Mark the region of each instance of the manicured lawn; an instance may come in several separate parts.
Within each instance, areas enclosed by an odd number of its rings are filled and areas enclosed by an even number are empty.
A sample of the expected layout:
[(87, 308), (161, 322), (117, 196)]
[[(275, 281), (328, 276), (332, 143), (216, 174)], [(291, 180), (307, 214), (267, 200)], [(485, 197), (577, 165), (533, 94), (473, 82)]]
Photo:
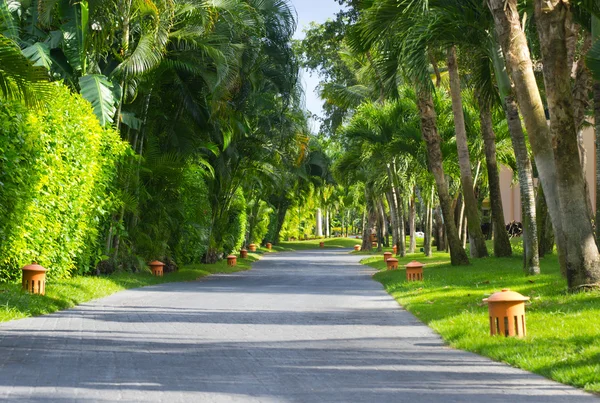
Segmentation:
[[(449, 254), (436, 252), (432, 258), (424, 258), (422, 253), (416, 253), (399, 259), (399, 270), (387, 272), (381, 255), (365, 258), (362, 262), (381, 271), (373, 275), (399, 303), (436, 331), (453, 347), (470, 351), (537, 373), (560, 382), (573, 385), (600, 394), (600, 292), (573, 294), (566, 293), (566, 282), (560, 274), (556, 255), (544, 258), (541, 263), (542, 275), (534, 277), (526, 276), (522, 270), (522, 257), (472, 259), (472, 265), (465, 267), (452, 267), (449, 263)], [(481, 299), (503, 288), (508, 288), (531, 298), (526, 307), (527, 335), (525, 339), (490, 337), (487, 306)], [(425, 263), (425, 281), (406, 283), (404, 265), (415, 259)]]
[(72, 278), (47, 282), (46, 296), (32, 295), (22, 291), (20, 284), (0, 284), (0, 322), (32, 316), (37, 316), (69, 308), (87, 301), (107, 296), (121, 290), (171, 282), (193, 281), (214, 273), (229, 273), (251, 269), (251, 263), (259, 259), (257, 254), (250, 254), (246, 260), (238, 258), (236, 266), (232, 267), (228, 266), (226, 260), (213, 264), (199, 264), (183, 267), (177, 272), (166, 274), (162, 277), (155, 277), (148, 273), (117, 273), (107, 276), (77, 276)]
[(320, 242), (324, 242), (325, 248), (353, 248), (357, 244), (361, 244), (363, 240), (352, 238), (325, 238), (327, 239), (322, 239), (291, 241), (283, 241), (278, 245), (272, 247), (278, 251), (292, 251), (297, 250), (318, 249)]

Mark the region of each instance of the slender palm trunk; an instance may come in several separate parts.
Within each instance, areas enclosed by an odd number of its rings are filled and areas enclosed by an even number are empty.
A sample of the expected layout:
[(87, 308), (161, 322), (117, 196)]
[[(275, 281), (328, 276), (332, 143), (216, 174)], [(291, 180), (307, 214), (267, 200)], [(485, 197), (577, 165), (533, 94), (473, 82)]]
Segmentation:
[(570, 288), (574, 289), (594, 283), (600, 283), (600, 255), (595, 240), (591, 215), (586, 202), (585, 182), (581, 169), (574, 115), (574, 101), (571, 83), (571, 72), (568, 68), (565, 24), (570, 15), (569, 5), (561, 0), (536, 0), (535, 6), (536, 25), (538, 29), (543, 65), (545, 87), (550, 115), (551, 137), (555, 146), (555, 153), (558, 193), (563, 229), (570, 228), (566, 237), (565, 250), (567, 279)]
[(452, 265), (464, 265), (469, 264), (469, 260), (465, 251), (462, 247), (453, 217), (451, 205), (451, 200), (446, 181), (442, 163), (443, 159), (440, 147), (441, 139), (437, 130), (435, 108), (434, 110), (432, 95), (429, 91), (421, 89), (418, 93), (418, 106), (421, 119), (422, 133), (426, 143), (429, 163), (432, 172), (435, 179), (446, 232), (450, 248), (451, 262)]
[(490, 104), (478, 97), (478, 101), (480, 112), (480, 118), (482, 134), (484, 141), (490, 198), (493, 231), (494, 235), (493, 239), (494, 251), (494, 256), (499, 257), (507, 257), (512, 255), (512, 250), (507, 231), (505, 229), (505, 221), (500, 189), (500, 181), (496, 155), (496, 148), (495, 135), (492, 124), (492, 118)]
[(432, 186), (430, 198), (426, 202), (426, 214), (424, 229), (424, 253), (426, 257), (432, 257), (432, 248), (431, 244), (433, 232), (433, 216), (434, 212), (432, 206), (434, 195), (434, 190)]
[(516, 103), (513, 97), (509, 95), (505, 100), (505, 112), (507, 116), (509, 130), (517, 163), (522, 211), (523, 236), (524, 258), (524, 270), (531, 275), (539, 274), (541, 271), (539, 264), (539, 244), (538, 231), (536, 217), (536, 206), (531, 162), (528, 155), (528, 151)]
[(554, 155), (553, 142), (547, 123), (543, 105), (535, 77), (525, 34), (522, 29), (517, 7), (516, 0), (488, 0), (488, 5), (494, 18), (497, 35), (506, 59), (506, 67), (514, 82), (514, 87), (519, 106), (525, 123), (541, 181), (543, 185), (549, 211), (555, 232), (561, 267), (567, 268), (566, 259), (565, 241), (557, 183), (558, 179)]
[(487, 257), (488, 253), (484, 237), (481, 228), (478, 205), (473, 189), (473, 181), (464, 116), (461, 93), (461, 86), (455, 47), (448, 48), (448, 69), (450, 80), (450, 87), (456, 135), (456, 140), (461, 177), (461, 182), (466, 213), (469, 233), (473, 241), (471, 248), (471, 257)]
[(392, 227), (392, 244), (397, 246), (398, 242), (398, 223), (397, 216), (395, 208), (393, 201), (392, 190), (388, 190), (386, 196), (390, 210), (390, 219)]
[(392, 164), (390, 173), (392, 177), (392, 183), (393, 181), (392, 190), (393, 202), (394, 202), (397, 215), (398, 230), (397, 255), (403, 257), (406, 253), (406, 247), (404, 217), (401, 200), (400, 193), (399, 180), (397, 175), (397, 171), (395, 161)]
[[(596, 149), (596, 191), (595, 189), (596, 201), (595, 225), (596, 233), (596, 241), (599, 246), (600, 244), (600, 81), (594, 79), (593, 84), (593, 101), (594, 113)], [(594, 43), (598, 40), (600, 40), (600, 19), (592, 15), (592, 42)]]
[(522, 221), (524, 229), (527, 235), (523, 236), (524, 258), (524, 270), (530, 274), (540, 273), (539, 260), (540, 245), (538, 239), (542, 239), (539, 235), (537, 220), (537, 203), (535, 199), (532, 169), (525, 137), (517, 105), (514, 96), (514, 89), (506, 69), (502, 51), (496, 43), (491, 50), (495, 74), (501, 96), (517, 164), (522, 212)]
[(595, 218), (596, 236), (597, 244), (600, 245), (600, 82), (596, 81), (593, 85), (594, 109), (596, 154), (596, 192), (595, 190), (596, 198), (596, 213)]
[(416, 218), (416, 206), (415, 193), (415, 189), (413, 186), (413, 190), (410, 199), (409, 222), (409, 234), (410, 238), (409, 247), (409, 253), (415, 253), (416, 247), (416, 236), (415, 234), (416, 230), (416, 226), (415, 222)]

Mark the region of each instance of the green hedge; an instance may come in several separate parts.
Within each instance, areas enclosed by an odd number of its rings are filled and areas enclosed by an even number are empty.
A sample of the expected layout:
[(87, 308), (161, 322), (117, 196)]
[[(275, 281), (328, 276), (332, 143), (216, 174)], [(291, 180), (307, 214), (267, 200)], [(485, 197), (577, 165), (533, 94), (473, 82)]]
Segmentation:
[(42, 110), (30, 111), (18, 104), (0, 102), (0, 124), (2, 131), (0, 142), (0, 280), (14, 280), (20, 278), (20, 266), (36, 261), (49, 269), (50, 278), (66, 277), (76, 271), (85, 271), (99, 260), (101, 251), (98, 230), (102, 220), (116, 205), (110, 188), (113, 182), (117, 163), (126, 151), (127, 146), (113, 129), (102, 129), (92, 111), (90, 104), (78, 95), (71, 94), (67, 88), (57, 84), (53, 90), (50, 104)]
[(200, 263), (208, 248), (212, 212), (210, 203), (208, 197), (208, 192), (206, 184), (204, 180), (206, 173), (205, 169), (201, 166), (191, 162), (185, 169), (183, 183), (180, 192), (181, 202), (183, 206), (184, 221), (182, 230), (176, 248), (176, 260), (181, 264)]

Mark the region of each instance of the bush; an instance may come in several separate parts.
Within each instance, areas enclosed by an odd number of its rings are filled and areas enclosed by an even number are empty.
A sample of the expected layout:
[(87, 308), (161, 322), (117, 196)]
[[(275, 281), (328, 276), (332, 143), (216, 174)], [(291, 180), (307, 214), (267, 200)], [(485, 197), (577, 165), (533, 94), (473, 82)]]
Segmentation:
[(181, 264), (199, 263), (204, 255), (207, 251), (209, 242), (211, 218), (212, 213), (210, 203), (208, 197), (208, 192), (204, 177), (206, 173), (203, 167), (197, 164), (191, 163), (185, 168), (183, 184), (181, 188), (180, 195), (184, 213), (184, 222), (180, 237), (176, 247), (176, 253), (177, 261)]
[(225, 254), (227, 254), (240, 249), (244, 242), (247, 222), (246, 207), (246, 203), (244, 195), (241, 188), (236, 191), (228, 211), (228, 218), (223, 239), (223, 250)]
[(19, 104), (0, 102), (0, 123), (3, 135), (0, 140), (0, 279), (20, 279), (20, 267), (34, 261), (50, 269), (48, 275), (52, 278), (59, 278), (68, 276), (78, 269), (83, 272), (96, 264), (101, 258), (98, 229), (102, 218), (116, 206), (110, 190), (118, 160), (124, 155), (127, 147), (114, 130), (102, 128), (92, 111), (90, 104), (78, 95), (71, 94), (67, 88), (61, 85), (55, 85), (49, 106), (43, 110), (29, 111)]

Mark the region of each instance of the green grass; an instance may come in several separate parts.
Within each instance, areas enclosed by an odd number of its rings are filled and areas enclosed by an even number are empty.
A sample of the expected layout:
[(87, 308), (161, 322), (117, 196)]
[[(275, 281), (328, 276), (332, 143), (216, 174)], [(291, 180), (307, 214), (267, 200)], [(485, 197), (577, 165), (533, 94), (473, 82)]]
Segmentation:
[(106, 276), (81, 276), (48, 282), (46, 286), (46, 296), (28, 294), (21, 290), (21, 284), (0, 284), (0, 322), (46, 314), (69, 308), (90, 300), (104, 297), (119, 291), (127, 289), (172, 282), (193, 281), (214, 273), (231, 273), (250, 269), (252, 263), (258, 259), (258, 255), (250, 253), (247, 259), (238, 258), (236, 266), (232, 267), (228, 266), (226, 260), (213, 264), (198, 264), (186, 266), (173, 273), (166, 274), (162, 277), (151, 276), (150, 272), (133, 274), (129, 273), (117, 273)]
[[(425, 258), (422, 253), (415, 253), (399, 259), (399, 270), (387, 271), (381, 255), (366, 258), (361, 262), (379, 270), (374, 276), (399, 303), (440, 334), (447, 343), (456, 348), (471, 351), (588, 391), (600, 393), (600, 292), (568, 294), (566, 282), (561, 276), (556, 255), (545, 257), (541, 262), (542, 275), (533, 277), (525, 275), (522, 270), (522, 257), (472, 259), (470, 266), (454, 267), (449, 264), (449, 254), (436, 252), (432, 258)], [(527, 337), (523, 339), (498, 337), (490, 337), (487, 306), (481, 299), (503, 288), (508, 288), (531, 298), (526, 307)], [(418, 260), (426, 264), (424, 281), (407, 283), (403, 266), (412, 260)]]
[(318, 249), (320, 242), (324, 242), (325, 248), (353, 248), (357, 244), (361, 244), (362, 240), (353, 238), (343, 238), (332, 238), (292, 241), (282, 241), (279, 245), (273, 246), (274, 250), (279, 251), (292, 251), (299, 250)]

